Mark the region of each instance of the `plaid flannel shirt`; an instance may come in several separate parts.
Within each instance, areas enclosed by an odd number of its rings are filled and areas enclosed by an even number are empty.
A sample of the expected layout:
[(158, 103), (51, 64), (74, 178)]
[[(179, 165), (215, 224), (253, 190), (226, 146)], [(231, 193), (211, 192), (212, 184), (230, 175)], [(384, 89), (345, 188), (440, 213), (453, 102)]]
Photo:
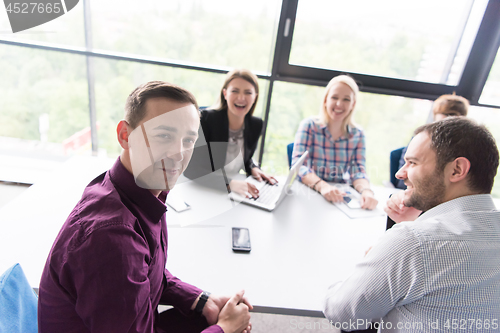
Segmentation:
[(314, 118), (307, 118), (301, 122), (295, 137), (293, 154), (292, 155), (292, 163), (296, 161), (306, 150), (310, 152), (305, 164), (300, 168), (299, 175), (300, 179), (309, 173), (313, 172), (322, 179), (328, 182), (348, 183), (350, 180), (354, 180), (362, 178), (368, 179), (365, 168), (366, 161), (365, 154), (365, 138), (362, 130), (355, 127), (348, 126), (348, 132), (346, 136), (342, 136), (336, 140), (333, 139), (326, 125), (322, 125)]

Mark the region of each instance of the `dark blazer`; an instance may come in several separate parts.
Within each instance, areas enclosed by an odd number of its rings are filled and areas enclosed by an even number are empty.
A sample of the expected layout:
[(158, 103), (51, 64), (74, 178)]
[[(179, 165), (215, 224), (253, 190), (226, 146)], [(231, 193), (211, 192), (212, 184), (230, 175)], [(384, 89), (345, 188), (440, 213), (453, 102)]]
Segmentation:
[[(199, 137), (194, 149), (192, 158), (187, 169), (185, 170), (184, 175), (191, 179), (197, 178), (222, 168), (225, 164), (227, 148), (227, 144), (229, 140), (229, 122), (227, 113), (227, 109), (219, 111), (211, 110), (205, 110), (201, 111), (201, 124), (200, 129), (204, 133), (199, 132)], [(251, 173), (251, 168), (258, 166), (253, 163), (252, 157), (256, 149), (258, 141), (263, 129), (263, 120), (254, 116), (246, 115), (244, 122), (245, 126), (243, 135), (244, 139), (244, 150), (243, 154), (245, 170), (249, 176)]]

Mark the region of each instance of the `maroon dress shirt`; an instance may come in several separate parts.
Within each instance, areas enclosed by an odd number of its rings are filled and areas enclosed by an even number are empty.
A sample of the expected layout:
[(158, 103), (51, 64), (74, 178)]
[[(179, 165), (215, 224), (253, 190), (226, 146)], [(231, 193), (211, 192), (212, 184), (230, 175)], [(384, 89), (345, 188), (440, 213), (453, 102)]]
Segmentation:
[[(166, 269), (167, 251), (167, 231), (165, 217), (166, 207), (164, 203), (167, 193), (163, 191), (157, 199), (150, 191), (137, 186), (132, 175), (118, 159), (110, 170), (94, 179), (86, 188), (80, 201), (73, 210), (60, 231), (49, 254), (41, 279), (39, 291), (38, 320), (40, 333), (75, 332), (155, 332), (155, 322), (158, 317), (157, 304), (172, 305), (185, 315), (192, 315), (191, 307), (201, 290), (178, 279)], [(214, 325), (202, 332), (223, 332), (219, 326)]]

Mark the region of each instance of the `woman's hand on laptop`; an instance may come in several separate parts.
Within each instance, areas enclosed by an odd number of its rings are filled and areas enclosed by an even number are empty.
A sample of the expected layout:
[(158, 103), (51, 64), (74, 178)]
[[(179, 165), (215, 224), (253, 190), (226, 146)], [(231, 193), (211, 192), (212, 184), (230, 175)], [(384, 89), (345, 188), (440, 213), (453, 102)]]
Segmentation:
[(256, 167), (254, 167), (251, 172), (253, 177), (260, 182), (260, 181), (264, 180), (268, 182), (269, 184), (273, 185), (277, 183), (278, 182), (274, 177), (270, 176), (263, 172), (260, 168)]
[(258, 198), (259, 196), (259, 190), (252, 184), (248, 183), (245, 181), (231, 180), (230, 184), (229, 185), (231, 192), (234, 192), (244, 197), (250, 198), (251, 197)]

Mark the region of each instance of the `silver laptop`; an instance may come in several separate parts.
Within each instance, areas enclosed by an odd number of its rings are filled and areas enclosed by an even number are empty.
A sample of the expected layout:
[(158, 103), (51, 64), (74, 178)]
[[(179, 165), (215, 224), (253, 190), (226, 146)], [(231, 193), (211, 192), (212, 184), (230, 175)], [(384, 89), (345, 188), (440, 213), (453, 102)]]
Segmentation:
[(259, 182), (251, 176), (247, 177), (245, 181), (256, 186), (259, 191), (259, 198), (246, 198), (233, 192), (229, 194), (230, 198), (235, 201), (244, 203), (256, 207), (269, 211), (273, 211), (284, 198), (287, 194), (297, 176), (298, 172), (308, 154), (307, 150), (290, 168), (286, 181), (281, 181), (274, 185), (271, 185), (265, 181)]

